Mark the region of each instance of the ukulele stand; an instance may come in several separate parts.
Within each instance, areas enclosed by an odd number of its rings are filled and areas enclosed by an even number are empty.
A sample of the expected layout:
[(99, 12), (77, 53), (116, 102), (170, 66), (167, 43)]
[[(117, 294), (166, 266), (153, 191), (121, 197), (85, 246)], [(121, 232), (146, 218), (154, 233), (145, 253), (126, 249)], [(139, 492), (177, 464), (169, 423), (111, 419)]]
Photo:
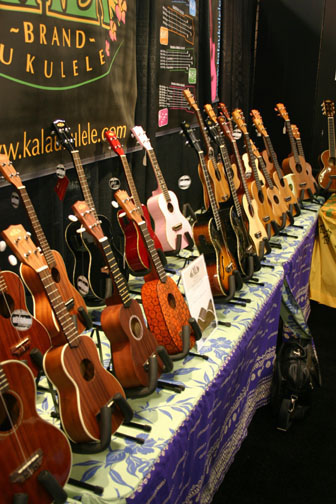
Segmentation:
[(275, 220), (272, 220), (271, 223), (271, 227), (273, 228), (274, 234), (278, 235), (280, 231), (280, 229), (282, 229)]
[(202, 333), (200, 328), (198, 324), (195, 319), (191, 317), (189, 320), (190, 325), (186, 325), (182, 327), (181, 340), (182, 338), (182, 351), (177, 354), (171, 354), (170, 357), (172, 361), (182, 360), (189, 352), (190, 348), (190, 326), (193, 330), (194, 336), (196, 341), (202, 338)]
[(182, 214), (187, 218), (189, 213), (193, 223), (194, 222), (198, 219), (197, 218), (196, 215), (191, 206), (190, 203), (184, 203), (182, 209)]
[[(234, 296), (236, 291), (236, 276), (234, 275), (230, 275), (229, 279), (228, 277), (229, 285), (229, 291), (227, 295), (225, 296), (216, 296), (216, 301), (220, 303), (229, 303)], [(240, 280), (241, 282), (241, 277)]]
[(79, 454), (93, 454), (102, 452), (109, 446), (112, 433), (112, 414), (116, 405), (119, 407), (124, 417), (126, 423), (132, 420), (133, 415), (133, 411), (123, 396), (119, 392), (110, 399), (115, 403), (110, 406), (104, 406), (102, 407), (98, 416), (98, 420), (100, 433), (100, 441), (96, 442), (89, 442), (75, 443), (70, 440), (72, 451)]
[[(181, 234), (177, 234), (176, 239), (176, 248), (173, 250), (166, 252), (165, 251), (165, 255), (171, 256), (175, 256), (178, 255), (181, 250), (182, 239), (182, 235)], [(190, 251), (192, 251), (194, 247), (194, 243), (193, 239), (190, 234), (188, 230), (184, 234), (184, 236), (189, 244), (183, 248)]]
[(294, 208), (296, 212), (296, 216), (299, 216), (301, 213), (301, 209), (299, 203), (295, 203), (293, 204), (291, 203), (289, 207), (289, 210), (291, 214), (293, 219), (294, 219), (293, 212), (293, 208)]
[(259, 259), (263, 259), (264, 255), (265, 255), (271, 252), (271, 247), (268, 239), (267, 238), (263, 238), (263, 239), (259, 244), (259, 253), (258, 255)]
[(294, 217), (291, 211), (289, 210), (288, 210), (285, 215), (287, 216), (290, 222), (290, 224), (288, 225), (293, 226), (294, 224)]
[(284, 232), (280, 232), (279, 235), (280, 236), (288, 237), (289, 238), (298, 239), (298, 236), (296, 235), (292, 235), (288, 233)]
[(54, 405), (56, 415), (59, 417), (58, 408), (58, 403), (55, 391), (52, 384), (45, 375), (47, 381), (48, 387), (41, 386), (39, 382), (41, 378), (44, 374), (43, 365), (43, 356), (40, 350), (34, 347), (30, 352), (30, 356), (32, 361), (39, 369), (38, 374), (35, 380), (37, 390), (51, 393), (52, 400)]
[(80, 306), (77, 311), (78, 311), (78, 314), (79, 318), (86, 328), (87, 330), (92, 328), (92, 321), (88, 313), (84, 307), (82, 306)]
[(248, 254), (247, 259), (247, 273), (246, 275), (242, 275), (242, 281), (245, 282), (246, 282), (253, 276), (254, 272), (254, 259), (253, 254)]
[[(66, 502), (68, 497), (66, 492), (53, 475), (47, 470), (43, 470), (38, 474), (37, 479), (41, 485), (50, 496), (53, 500), (54, 504), (62, 504)], [(12, 504), (29, 504), (28, 495), (24, 493), (19, 493), (14, 495), (13, 502)]]
[[(281, 225), (279, 226), (279, 230), (283, 230), (286, 226), (287, 217), (287, 213), (285, 212), (283, 212), (281, 218)], [(293, 221), (294, 223), (294, 220)]]

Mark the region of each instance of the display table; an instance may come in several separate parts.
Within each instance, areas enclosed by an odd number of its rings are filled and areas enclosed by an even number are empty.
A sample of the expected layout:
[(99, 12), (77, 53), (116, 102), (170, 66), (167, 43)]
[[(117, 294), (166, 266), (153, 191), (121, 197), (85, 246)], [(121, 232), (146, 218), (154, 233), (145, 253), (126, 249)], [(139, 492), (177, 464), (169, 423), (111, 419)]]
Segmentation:
[[(135, 413), (134, 421), (151, 426), (151, 431), (147, 433), (121, 426), (119, 430), (145, 439), (143, 446), (113, 435), (109, 449), (96, 455), (74, 455), (71, 477), (104, 488), (103, 496), (99, 496), (69, 484), (65, 487), (69, 497), (68, 502), (98, 503), (173, 504), (200, 502), (209, 504), (247, 433), (248, 426), (257, 408), (268, 402), (278, 328), (282, 285), (285, 274), (294, 284), (306, 281), (296, 289), (303, 296), (307, 291), (307, 271), (311, 259), (307, 255), (311, 249), (317, 217), (318, 206), (310, 205), (316, 212), (304, 212), (294, 222), (302, 228), (289, 228), (285, 231), (297, 238), (281, 238), (282, 249), (274, 249), (264, 262), (269, 266), (264, 267), (254, 277), (256, 282), (245, 285), (237, 295), (247, 305), (215, 303), (219, 322), (230, 322), (231, 326), (220, 325), (206, 340), (200, 351), (208, 360), (189, 355), (182, 361), (175, 362), (173, 372), (164, 376), (165, 380), (185, 384), (185, 391), (177, 393), (164, 389), (158, 389), (149, 397), (129, 401)], [(38, 398), (38, 410), (44, 416), (49, 415), (52, 405), (50, 396), (40, 394)], [(106, 367), (109, 361), (109, 343), (102, 339)]]
[(334, 192), (321, 208), (318, 217), (318, 232), (314, 245), (310, 278), (309, 284), (310, 290), (310, 298), (318, 302), (331, 307), (336, 307), (336, 215), (336, 194)]

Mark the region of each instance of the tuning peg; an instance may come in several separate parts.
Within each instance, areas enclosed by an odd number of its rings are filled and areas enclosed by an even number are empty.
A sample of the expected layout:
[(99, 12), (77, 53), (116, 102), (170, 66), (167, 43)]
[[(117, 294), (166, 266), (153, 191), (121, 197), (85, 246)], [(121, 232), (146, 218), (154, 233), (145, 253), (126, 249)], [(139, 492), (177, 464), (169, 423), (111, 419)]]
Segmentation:
[(81, 234), (86, 231), (85, 227), (82, 226), (75, 231), (79, 234)]
[(71, 214), (70, 215), (69, 213), (68, 218), (71, 222), (77, 222), (78, 220), (78, 219), (75, 215)]
[(18, 262), (16, 257), (13, 255), (9, 255), (8, 258), (8, 262), (11, 264), (9, 265), (16, 266)]
[(6, 242), (2, 240), (1, 242), (0, 240), (0, 252), (4, 252), (7, 246)]

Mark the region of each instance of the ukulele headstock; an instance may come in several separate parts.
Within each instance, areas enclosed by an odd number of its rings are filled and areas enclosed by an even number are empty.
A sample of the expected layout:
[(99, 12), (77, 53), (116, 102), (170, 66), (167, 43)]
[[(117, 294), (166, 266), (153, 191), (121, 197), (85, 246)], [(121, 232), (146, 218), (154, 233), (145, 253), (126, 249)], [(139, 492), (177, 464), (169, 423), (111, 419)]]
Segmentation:
[(190, 126), (190, 124), (185, 121), (184, 120), (181, 124), (182, 131), (184, 134), (189, 144), (189, 145), (194, 147), (197, 153), (202, 152), (202, 150), (199, 139), (198, 140), (195, 134), (195, 129)]
[(244, 134), (248, 134), (247, 129), (244, 115), (242, 111), (243, 110), (236, 108), (232, 113), (232, 117), (233, 119), (236, 123), (238, 127), (243, 133)]
[(150, 141), (145, 132), (141, 126), (134, 126), (131, 130), (131, 131), (133, 135), (141, 146), (147, 150), (152, 150), (152, 147)]
[(105, 138), (115, 153), (119, 155), (120, 156), (125, 154), (123, 149), (118, 138), (114, 132), (110, 130), (106, 130), (104, 133)]
[(196, 111), (200, 110), (199, 109), (196, 102), (194, 97), (190, 90), (186, 88), (186, 89), (183, 90), (183, 93), (187, 101), (191, 107), (192, 108)]
[(300, 140), (301, 136), (300, 138), (300, 132), (297, 126), (295, 125), (291, 125), (292, 132), (294, 137), (296, 140)]
[(126, 190), (119, 190), (115, 192), (114, 196), (116, 200), (120, 206), (125, 212), (129, 220), (136, 222), (138, 224), (145, 222), (139, 210), (135, 205), (132, 199), (129, 195)]
[(89, 234), (95, 238), (98, 242), (104, 238), (105, 238), (103, 231), (101, 227), (101, 221), (96, 219), (95, 211), (94, 207), (90, 209), (85, 201), (78, 201), (72, 205), (72, 210), (73, 208), (74, 214), (78, 220)]
[(4, 239), (21, 262), (26, 265), (31, 267), (37, 274), (41, 269), (45, 269), (47, 265), (46, 261), (42, 253), (40, 248), (35, 245), (30, 236), (31, 236), (20, 223), (19, 225), (11, 225), (1, 233)]
[(52, 133), (56, 134), (60, 144), (71, 153), (75, 150), (75, 141), (71, 133), (71, 129), (67, 126), (65, 121), (61, 119), (55, 119), (52, 124)]
[(18, 172), (14, 169), (14, 167), (12, 163), (6, 155), (2, 154), (0, 154), (0, 171), (3, 176), (8, 182), (12, 184), (17, 188), (19, 188), (23, 186), (23, 184), (20, 177)]
[(283, 103), (277, 103), (275, 107), (275, 111), (277, 111), (279, 116), (283, 118), (286, 121), (290, 120), (289, 119), (289, 117), (285, 107)]
[(327, 100), (323, 100), (322, 105), (321, 103), (322, 111), (323, 115), (325, 115), (328, 117), (333, 117), (335, 113), (335, 106), (333, 101), (329, 99), (325, 99)]
[(252, 109), (250, 113), (254, 125), (258, 132), (262, 135), (266, 137), (268, 136), (268, 134), (264, 125), (262, 119), (261, 115), (259, 111), (255, 109)]

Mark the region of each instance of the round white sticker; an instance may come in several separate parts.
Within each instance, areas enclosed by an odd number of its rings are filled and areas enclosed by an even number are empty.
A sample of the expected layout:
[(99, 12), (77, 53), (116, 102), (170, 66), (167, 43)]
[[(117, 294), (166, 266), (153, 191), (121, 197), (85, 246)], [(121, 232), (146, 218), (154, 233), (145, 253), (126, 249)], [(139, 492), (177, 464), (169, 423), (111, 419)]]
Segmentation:
[(112, 190), (118, 190), (120, 187), (120, 180), (116, 177), (111, 177), (109, 181), (109, 185)]
[(191, 184), (191, 177), (188, 175), (182, 175), (178, 180), (178, 186), (181, 190), (185, 190), (189, 188)]

